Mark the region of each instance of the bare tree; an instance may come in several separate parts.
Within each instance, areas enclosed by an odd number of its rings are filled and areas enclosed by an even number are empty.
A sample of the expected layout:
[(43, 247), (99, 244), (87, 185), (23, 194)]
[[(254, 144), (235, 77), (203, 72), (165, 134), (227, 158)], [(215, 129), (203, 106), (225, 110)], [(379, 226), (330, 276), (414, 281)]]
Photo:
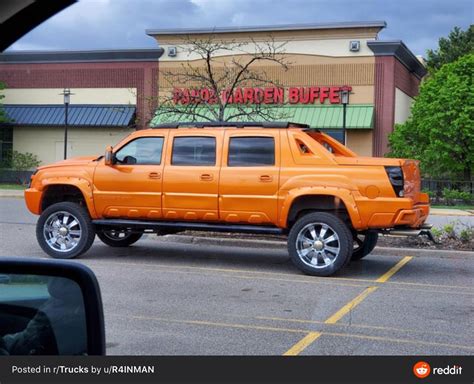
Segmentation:
[(243, 41), (224, 41), (212, 35), (205, 39), (196, 39), (189, 36), (184, 37), (181, 44), (177, 47), (178, 52), (198, 59), (184, 62), (177, 68), (160, 70), (159, 75), (169, 92), (164, 92), (160, 89), (158, 100), (158, 108), (154, 115), (162, 121), (175, 120), (177, 114), (182, 121), (229, 121), (276, 120), (284, 117), (279, 106), (284, 103), (284, 92), (282, 84), (268, 75), (260, 64), (265, 62), (271, 64), (284, 71), (288, 70), (289, 63), (285, 55), (284, 47), (286, 43), (277, 43), (270, 37), (264, 42), (251, 40)]

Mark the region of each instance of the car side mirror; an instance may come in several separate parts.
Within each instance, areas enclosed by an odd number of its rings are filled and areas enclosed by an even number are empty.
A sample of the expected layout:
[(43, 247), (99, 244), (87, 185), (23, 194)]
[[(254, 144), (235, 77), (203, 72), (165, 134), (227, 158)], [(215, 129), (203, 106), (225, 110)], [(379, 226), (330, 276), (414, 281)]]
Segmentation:
[(105, 155), (104, 157), (105, 161), (105, 165), (109, 166), (113, 165), (114, 161), (113, 148), (112, 146), (107, 146), (105, 151)]
[(68, 261), (47, 260), (24, 258), (1, 258), (0, 266), (0, 355), (105, 355), (105, 334), (102, 301), (98, 282), (93, 272), (87, 267), (81, 264)]

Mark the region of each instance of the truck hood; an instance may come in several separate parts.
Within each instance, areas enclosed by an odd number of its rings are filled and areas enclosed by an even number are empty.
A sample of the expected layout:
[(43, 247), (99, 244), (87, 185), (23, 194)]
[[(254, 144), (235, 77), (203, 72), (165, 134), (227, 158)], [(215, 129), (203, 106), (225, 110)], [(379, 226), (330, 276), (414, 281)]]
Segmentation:
[(83, 157), (77, 157), (59, 161), (57, 162), (42, 166), (37, 169), (40, 170), (56, 167), (71, 166), (81, 165), (85, 165), (97, 159), (99, 157), (95, 156), (87, 156)]

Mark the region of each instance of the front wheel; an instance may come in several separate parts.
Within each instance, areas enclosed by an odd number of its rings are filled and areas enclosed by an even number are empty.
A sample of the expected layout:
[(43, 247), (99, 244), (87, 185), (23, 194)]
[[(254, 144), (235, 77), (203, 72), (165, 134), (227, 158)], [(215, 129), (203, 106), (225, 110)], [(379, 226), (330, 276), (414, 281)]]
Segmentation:
[(70, 259), (85, 253), (91, 246), (95, 237), (95, 230), (87, 210), (79, 204), (68, 202), (63, 202), (50, 205), (41, 215), (37, 223), (36, 230), (36, 234), (38, 242), (42, 249), (49, 255), (54, 258), (63, 259)]
[(126, 247), (131, 245), (139, 240), (143, 235), (143, 233), (134, 233), (130, 231), (124, 230), (109, 230), (107, 231), (102, 231), (97, 233), (97, 235), (102, 242), (110, 246), (115, 247)]
[(305, 215), (294, 224), (290, 231), (288, 239), (288, 247), (289, 253), (294, 264), (305, 273), (317, 276), (328, 276), (334, 274), (347, 264), (350, 259), (353, 245), (351, 232), (345, 223), (333, 214), (318, 212)]

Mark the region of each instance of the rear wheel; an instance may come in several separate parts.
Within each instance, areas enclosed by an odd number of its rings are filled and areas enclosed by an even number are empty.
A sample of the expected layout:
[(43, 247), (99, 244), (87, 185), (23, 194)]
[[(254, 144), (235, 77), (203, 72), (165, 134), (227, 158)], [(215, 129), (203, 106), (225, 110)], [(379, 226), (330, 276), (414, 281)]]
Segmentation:
[(143, 233), (134, 233), (128, 230), (109, 230), (105, 231), (97, 232), (97, 235), (102, 242), (110, 246), (115, 247), (126, 247), (131, 245), (139, 240), (143, 235)]
[(373, 251), (377, 243), (378, 239), (378, 233), (374, 231), (364, 231), (366, 232), (355, 233), (354, 238), (353, 244), (354, 246), (352, 255), (351, 260), (357, 261), (363, 258), (369, 254)]
[(320, 212), (305, 215), (296, 222), (290, 231), (288, 239), (288, 247), (289, 253), (293, 262), (299, 269), (308, 274), (318, 276), (328, 276), (334, 274), (347, 264), (352, 253), (352, 236), (346, 224), (339, 218), (332, 214)]
[(76, 257), (86, 252), (91, 246), (94, 240), (95, 234), (94, 227), (87, 211), (84, 207), (76, 203), (68, 202), (61, 202), (50, 206), (42, 213), (37, 223), (36, 230), (36, 234), (38, 242), (41, 247), (46, 253), (54, 258), (63, 259), (67, 259)]

